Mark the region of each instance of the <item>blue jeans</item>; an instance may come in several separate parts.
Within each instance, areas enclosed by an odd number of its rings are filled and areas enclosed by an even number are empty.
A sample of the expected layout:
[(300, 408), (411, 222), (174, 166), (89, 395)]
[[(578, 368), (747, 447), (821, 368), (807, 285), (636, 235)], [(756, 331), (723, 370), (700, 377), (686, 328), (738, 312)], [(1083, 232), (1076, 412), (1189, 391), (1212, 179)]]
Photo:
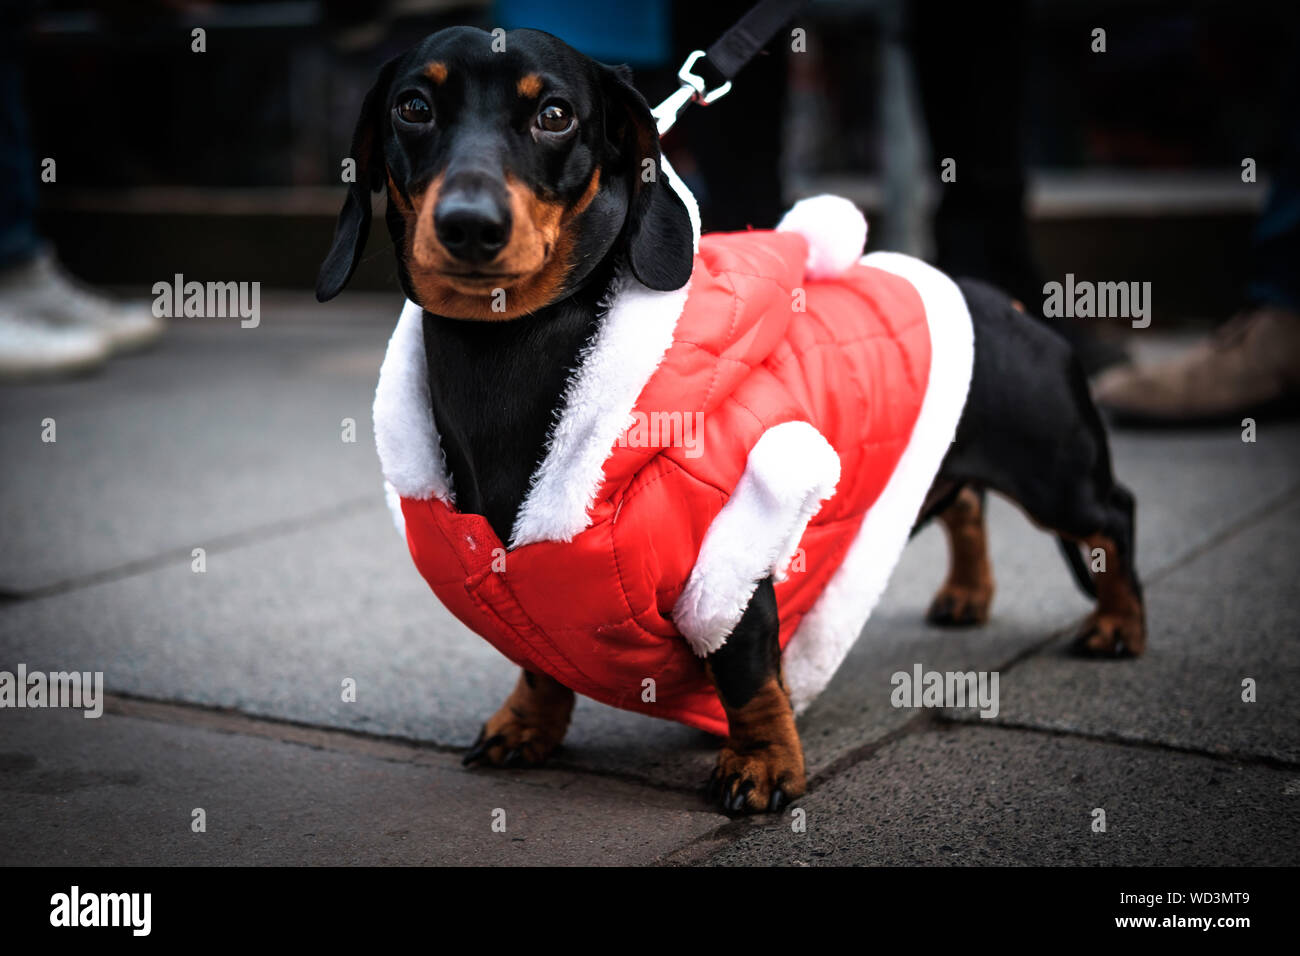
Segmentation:
[(642, 0), (638, 3), (603, 6), (593, 5), (587, 0), (496, 0), (493, 19), (509, 29), (525, 27), (542, 30), (558, 37), (587, 55), (607, 63), (626, 63), (635, 67), (660, 66), (672, 58), (671, 35), (671, 4), (665, 0)]
[(1279, 306), (1300, 313), (1300, 48), (1296, 49), (1282, 103), (1283, 127), (1280, 131), (1279, 153), (1271, 190), (1252, 237), (1253, 252), (1246, 295), (1252, 303)]
[(36, 194), (39, 173), (31, 143), (31, 135), (24, 95), (24, 44), (29, 18), (26, 10), (15, 10), (7, 5), (0, 15), (0, 185), (0, 270), (29, 260), (37, 253), (40, 243), (35, 224)]

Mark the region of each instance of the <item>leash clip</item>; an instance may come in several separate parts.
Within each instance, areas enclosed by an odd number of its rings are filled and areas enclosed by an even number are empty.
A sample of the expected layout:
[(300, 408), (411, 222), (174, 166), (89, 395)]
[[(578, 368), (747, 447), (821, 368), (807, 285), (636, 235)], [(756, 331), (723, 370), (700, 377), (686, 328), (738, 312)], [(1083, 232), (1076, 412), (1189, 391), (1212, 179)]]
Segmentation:
[(727, 94), (731, 90), (732, 84), (730, 80), (711, 90), (706, 90), (704, 78), (692, 72), (692, 68), (699, 59), (705, 56), (705, 51), (697, 49), (689, 55), (679, 70), (677, 75), (681, 84), (678, 90), (671, 94), (658, 106), (651, 111), (656, 121), (658, 133), (661, 137), (672, 127), (680, 114), (690, 103), (711, 104)]

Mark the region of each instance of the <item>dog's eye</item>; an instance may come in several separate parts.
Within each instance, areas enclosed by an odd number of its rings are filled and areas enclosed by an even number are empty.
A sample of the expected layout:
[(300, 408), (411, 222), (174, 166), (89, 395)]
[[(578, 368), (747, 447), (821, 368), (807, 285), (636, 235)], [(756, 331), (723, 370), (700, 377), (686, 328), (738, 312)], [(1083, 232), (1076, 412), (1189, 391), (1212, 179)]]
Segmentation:
[(429, 122), (432, 117), (432, 109), (425, 99), (418, 95), (411, 95), (402, 99), (394, 109), (401, 121), (411, 124), (423, 124)]
[(557, 102), (550, 102), (537, 115), (536, 124), (539, 129), (545, 132), (555, 134), (565, 133), (574, 126), (574, 118), (569, 108), (564, 104)]

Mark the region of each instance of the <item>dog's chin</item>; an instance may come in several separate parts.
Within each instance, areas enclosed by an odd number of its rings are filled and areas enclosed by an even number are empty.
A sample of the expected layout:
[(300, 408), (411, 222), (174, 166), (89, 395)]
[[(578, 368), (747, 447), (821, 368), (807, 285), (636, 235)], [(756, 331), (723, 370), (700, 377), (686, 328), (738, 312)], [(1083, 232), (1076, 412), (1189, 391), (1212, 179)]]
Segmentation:
[(507, 295), (523, 279), (532, 274), (508, 273), (448, 273), (444, 272), (433, 279), (458, 295), (474, 297), (492, 296), (498, 290)]
[(536, 312), (554, 300), (557, 284), (552, 277), (547, 258), (538, 267), (524, 272), (499, 271), (488, 268), (478, 271), (451, 269), (444, 267), (423, 268), (416, 266), (409, 270), (411, 285), (417, 295), (416, 302), (426, 311), (450, 318), (479, 321), (505, 321)]

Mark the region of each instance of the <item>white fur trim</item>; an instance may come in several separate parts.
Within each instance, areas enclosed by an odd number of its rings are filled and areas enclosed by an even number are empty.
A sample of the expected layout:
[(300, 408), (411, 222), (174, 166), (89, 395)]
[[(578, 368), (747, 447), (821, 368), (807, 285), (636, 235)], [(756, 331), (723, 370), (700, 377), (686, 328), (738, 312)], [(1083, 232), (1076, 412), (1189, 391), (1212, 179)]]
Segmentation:
[(834, 492), (840, 476), (840, 458), (822, 435), (808, 422), (790, 421), (765, 430), (748, 455), (746, 467), (734, 491), (710, 525), (686, 585), (673, 610), (673, 620), (697, 656), (706, 656), (722, 646), (741, 618), (759, 581), (771, 573), (782, 579), (809, 521)]
[(839, 276), (860, 260), (866, 243), (868, 228), (864, 215), (851, 201), (839, 196), (824, 194), (799, 200), (783, 217), (776, 227), (778, 231), (793, 232), (803, 236), (810, 244), (804, 275), (810, 279), (827, 279)]
[(401, 509), (401, 498), (391, 482), (384, 480), (385, 501), (388, 508), (396, 530), (401, 537), (406, 538), (404, 514)]
[(610, 304), (594, 338), (567, 385), (561, 413), (554, 426), (547, 449), (513, 527), (511, 549), (537, 541), (568, 541), (591, 525), (590, 510), (604, 477), (604, 464), (614, 450), (617, 437), (635, 422), (632, 413), (637, 399), (672, 344), (675, 327), (685, 305), (690, 285), (670, 292), (651, 291), (628, 274), (616, 280), (609, 298)]
[[(605, 461), (613, 453), (618, 436), (635, 422), (632, 413), (636, 400), (672, 343), (674, 329), (686, 302), (689, 286), (669, 292), (652, 292), (629, 275), (615, 280), (608, 297), (609, 304), (595, 337), (571, 377), (542, 462), (534, 476), (514, 526), (510, 548), (542, 540), (567, 541), (590, 525), (589, 511), (602, 482)], [(453, 490), (431, 410), (420, 306), (407, 302), (392, 337), (381, 369), (374, 403), (375, 441), (386, 482), (400, 497), (422, 499), (437, 498), (454, 505)]]
[(424, 349), (421, 307), (407, 300), (389, 343), (381, 368), (373, 406), (373, 415), (376, 445), (385, 479), (401, 497), (424, 500), (437, 498), (451, 504), (454, 500), (450, 479), (433, 417), (427, 378), (427, 363)]
[(906, 278), (922, 296), (930, 332), (931, 356), (929, 379), (922, 407), (907, 446), (884, 490), (866, 515), (845, 559), (818, 600), (803, 620), (784, 653), (785, 674), (796, 713), (803, 711), (828, 683), (855, 642), (880, 597), (908, 539), (926, 495), (949, 448), (966, 401), (973, 365), (973, 333), (969, 311), (959, 289), (947, 276), (918, 259), (896, 253), (881, 253), (864, 256), (863, 263)]

